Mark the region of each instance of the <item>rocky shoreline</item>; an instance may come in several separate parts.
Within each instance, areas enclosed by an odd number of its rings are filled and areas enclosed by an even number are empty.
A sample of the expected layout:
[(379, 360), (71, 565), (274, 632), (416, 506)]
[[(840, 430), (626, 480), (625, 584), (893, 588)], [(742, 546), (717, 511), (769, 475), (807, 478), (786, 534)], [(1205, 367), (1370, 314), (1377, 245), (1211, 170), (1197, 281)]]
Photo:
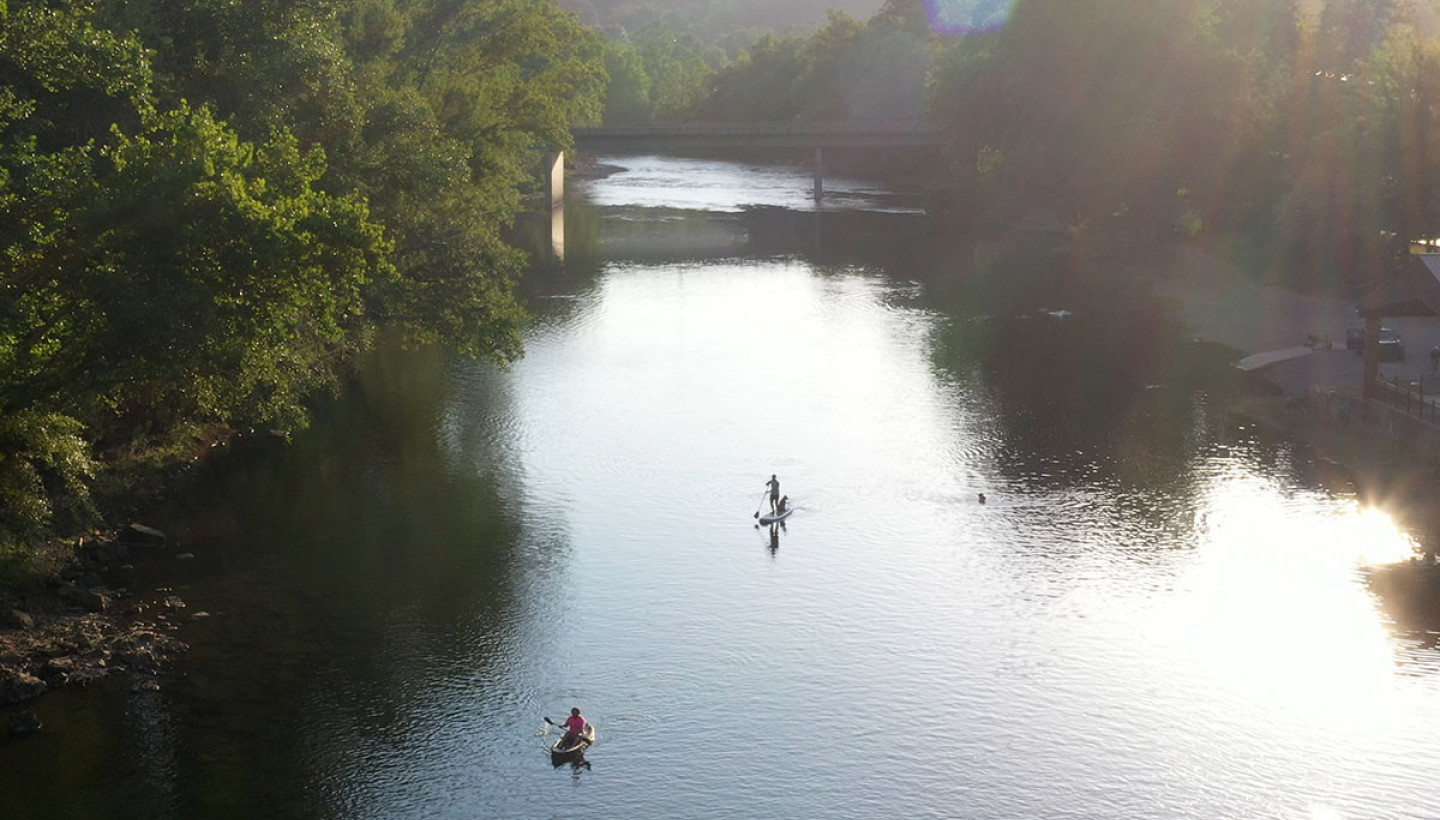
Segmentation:
[[(110, 539), (79, 542), (71, 559), (47, 585), (11, 591), (0, 604), (0, 707), (8, 713), (0, 728), (0, 734), (27, 735), (44, 728), (36, 712), (21, 706), (53, 689), (86, 684), (119, 673), (131, 675), (135, 689), (155, 691), (160, 687), (158, 676), (169, 661), (189, 647), (174, 635), (185, 616), (186, 603), (166, 588), (138, 594), (134, 591), (136, 553), (164, 551), (166, 544), (165, 534), (140, 524), (131, 524)], [(207, 613), (193, 613), (189, 619), (205, 617)]]
[(626, 170), (624, 167), (600, 162), (594, 154), (589, 152), (577, 152), (573, 158), (570, 172), (571, 178), (580, 181), (589, 181), (598, 180)]

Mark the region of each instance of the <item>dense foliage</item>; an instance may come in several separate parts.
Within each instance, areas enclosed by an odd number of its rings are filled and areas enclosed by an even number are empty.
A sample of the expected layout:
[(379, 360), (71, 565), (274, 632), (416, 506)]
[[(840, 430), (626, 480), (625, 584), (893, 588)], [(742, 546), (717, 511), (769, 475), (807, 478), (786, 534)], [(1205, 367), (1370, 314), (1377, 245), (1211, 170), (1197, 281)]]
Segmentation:
[(919, 118), (925, 106), (927, 74), (934, 40), (922, 2), (889, 2), (866, 23), (842, 12), (832, 12), (826, 24), (810, 35), (781, 38), (765, 36), (717, 75), (712, 91), (696, 111), (701, 119), (772, 120), (800, 119), (815, 120), (898, 120)]
[(1440, 133), (1440, 43), (1415, 27), (1427, 21), (1421, 6), (1396, 0), (1197, 0), (1160, 4), (1129, 0), (1081, 0), (1063, 4), (1020, 2), (1003, 30), (947, 43), (931, 77), (932, 110), (953, 136), (954, 173), (950, 180), (956, 217), (991, 229), (1038, 214), (1062, 224), (1075, 246), (1110, 252), (1200, 234), (1238, 236), (1267, 267), (1293, 272), (1293, 280), (1334, 290), (1379, 276), (1413, 239), (1433, 234), (1438, 216), (1433, 192), (1440, 156), (1433, 142)]
[[(1440, 50), (1434, 5), (1428, 0), (1025, 0), (888, 0), (868, 21), (833, 11), (826, 24), (808, 35), (763, 36), (715, 73), (693, 107), (668, 116), (704, 120), (814, 120), (931, 118), (947, 133), (947, 173), (936, 177), (940, 218), (972, 235), (1042, 231), (1079, 255), (1134, 254), (1178, 238), (1219, 237), (1246, 254), (1252, 267), (1307, 287), (1339, 291), (1382, 277), (1417, 238), (1436, 236), (1440, 216)], [(649, 65), (637, 58), (634, 75), (643, 78)]]
[(763, 33), (802, 33), (823, 24), (829, 11), (836, 10), (863, 17), (872, 14), (882, 5), (881, 0), (737, 0), (567, 0), (560, 0), (563, 6), (576, 12), (587, 25), (613, 32), (634, 31), (651, 24), (660, 23), (671, 29), (690, 33), (703, 42), (723, 46), (737, 42), (751, 42)]
[(91, 478), (113, 453), (196, 427), (303, 423), (303, 401), (316, 387), (333, 383), (352, 354), (382, 326), (397, 328), (411, 340), (441, 342), (467, 353), (504, 359), (518, 355), (522, 313), (511, 293), (522, 259), (500, 240), (547, 146), (564, 146), (572, 122), (598, 119), (604, 91), (603, 40), (546, 0), (248, 0), (10, 0), (0, 11), (0, 545), (84, 520)]
[(609, 123), (657, 120), (755, 121), (799, 119), (902, 119), (918, 117), (924, 107), (933, 42), (923, 2), (889, 2), (866, 22), (840, 10), (831, 10), (823, 25), (812, 32), (785, 36), (763, 31), (735, 54), (657, 20), (633, 30), (611, 30), (606, 64), (611, 77), (604, 118)]

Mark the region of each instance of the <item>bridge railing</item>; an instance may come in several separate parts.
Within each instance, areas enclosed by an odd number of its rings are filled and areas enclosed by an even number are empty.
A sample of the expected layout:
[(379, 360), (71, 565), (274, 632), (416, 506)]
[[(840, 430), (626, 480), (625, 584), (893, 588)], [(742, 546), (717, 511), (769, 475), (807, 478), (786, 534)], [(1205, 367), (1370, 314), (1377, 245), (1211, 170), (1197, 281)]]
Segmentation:
[(787, 121), (765, 122), (695, 122), (627, 124), (573, 128), (572, 132), (578, 137), (716, 136), (768, 136), (781, 135), (804, 136), (878, 135), (938, 137), (941, 133), (940, 127), (928, 122), (916, 120), (900, 121)]

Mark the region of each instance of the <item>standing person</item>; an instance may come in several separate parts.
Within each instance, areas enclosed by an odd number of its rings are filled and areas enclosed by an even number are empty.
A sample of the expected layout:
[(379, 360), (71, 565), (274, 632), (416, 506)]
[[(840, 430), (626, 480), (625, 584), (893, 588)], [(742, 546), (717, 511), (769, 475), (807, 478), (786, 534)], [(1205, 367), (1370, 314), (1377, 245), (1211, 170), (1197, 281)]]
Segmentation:
[(1432, 367), (1432, 372), (1440, 371), (1440, 345), (1435, 345), (1430, 352), (1430, 359)]
[(771, 508), (772, 513), (776, 511), (780, 497), (780, 484), (775, 474), (772, 474), (771, 479), (765, 484), (769, 488)]

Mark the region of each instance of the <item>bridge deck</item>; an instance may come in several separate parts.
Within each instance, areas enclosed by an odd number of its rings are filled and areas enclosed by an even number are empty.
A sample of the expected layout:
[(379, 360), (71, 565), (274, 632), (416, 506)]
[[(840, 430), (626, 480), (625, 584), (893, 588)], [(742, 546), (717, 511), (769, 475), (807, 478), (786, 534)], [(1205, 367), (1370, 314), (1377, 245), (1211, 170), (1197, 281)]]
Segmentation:
[(938, 126), (922, 121), (846, 121), (842, 122), (770, 122), (724, 123), (705, 122), (632, 124), (572, 129), (578, 147), (591, 149), (617, 147), (660, 148), (768, 147), (775, 148), (882, 147), (934, 147), (943, 143), (943, 132)]

